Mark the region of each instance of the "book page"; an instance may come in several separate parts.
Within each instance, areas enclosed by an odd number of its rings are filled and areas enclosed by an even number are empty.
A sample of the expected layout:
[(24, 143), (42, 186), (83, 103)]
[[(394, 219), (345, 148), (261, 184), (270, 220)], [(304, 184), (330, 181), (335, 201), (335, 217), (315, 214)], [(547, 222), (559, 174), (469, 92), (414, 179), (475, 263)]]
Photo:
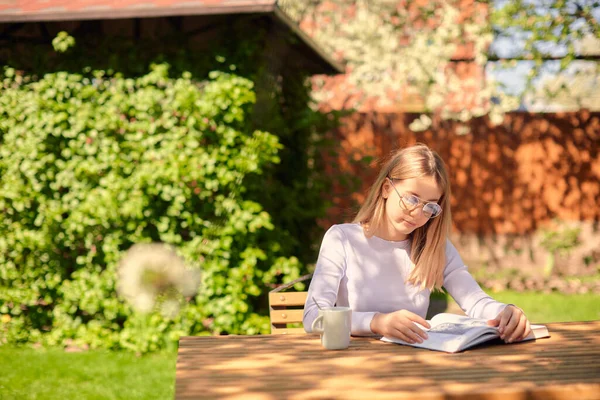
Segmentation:
[(526, 337), (521, 341), (532, 340), (550, 337), (549, 331), (548, 330), (546, 326), (542, 325), (530, 324), (531, 332), (527, 337)]
[(433, 326), (427, 333), (429, 337), (426, 342), (440, 342), (445, 351), (459, 351), (471, 345), (473, 341), (487, 333), (486, 340), (498, 336), (497, 329), (487, 325), (485, 321), (477, 320), (468, 320), (459, 322), (439, 322)]
[(441, 313), (436, 315), (429, 321), (432, 328), (436, 325), (447, 323), (451, 323), (464, 325), (469, 326), (487, 326), (487, 320), (481, 319), (477, 319), (455, 314), (447, 313)]
[[(418, 327), (427, 332), (429, 338), (420, 343), (410, 344), (399, 339), (384, 337), (380, 340), (384, 341), (451, 353), (458, 352), (493, 339), (499, 337), (498, 328), (487, 325), (487, 320), (481, 319), (476, 319), (449, 313), (436, 314), (429, 322), (432, 328), (428, 329), (416, 323)], [(532, 333), (522, 340), (529, 340), (546, 337), (550, 336), (546, 327), (542, 325), (531, 325)]]
[(421, 343), (409, 344), (399, 339), (381, 338), (385, 341), (409, 345), (415, 347), (424, 348), (448, 352), (457, 352), (473, 345), (472, 343), (479, 338), (475, 344), (488, 340), (498, 336), (497, 329), (493, 327), (488, 326), (485, 320), (472, 319), (467, 317), (452, 314), (444, 313), (436, 315), (430, 322), (431, 328), (430, 330), (419, 325), (420, 328), (427, 332), (428, 338)]
[[(441, 330), (448, 329), (452, 329), (451, 325), (444, 327), (445, 324), (457, 324), (464, 327), (466, 335), (469, 330), (467, 327), (485, 327), (492, 328), (497, 331), (497, 328), (487, 326), (487, 320), (483, 319), (477, 319), (449, 313), (441, 313), (436, 315), (429, 321), (432, 329), (439, 326)], [(549, 333), (546, 326), (537, 324), (531, 324), (531, 333), (521, 341), (550, 337)]]

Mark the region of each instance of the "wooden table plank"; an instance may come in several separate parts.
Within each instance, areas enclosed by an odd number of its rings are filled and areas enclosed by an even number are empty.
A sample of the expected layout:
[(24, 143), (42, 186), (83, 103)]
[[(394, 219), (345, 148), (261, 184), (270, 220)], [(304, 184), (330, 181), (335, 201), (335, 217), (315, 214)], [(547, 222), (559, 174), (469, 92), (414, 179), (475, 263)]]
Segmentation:
[(340, 398), (451, 399), (600, 399), (600, 321), (547, 324), (552, 338), (517, 344), (484, 346), (454, 355), (387, 343), (367, 338), (352, 338), (350, 347), (346, 350), (329, 351), (322, 348), (317, 335), (291, 335), (192, 337), (181, 337), (177, 363), (176, 382), (176, 399), (218, 398), (271, 399), (285, 398), (296, 399)]

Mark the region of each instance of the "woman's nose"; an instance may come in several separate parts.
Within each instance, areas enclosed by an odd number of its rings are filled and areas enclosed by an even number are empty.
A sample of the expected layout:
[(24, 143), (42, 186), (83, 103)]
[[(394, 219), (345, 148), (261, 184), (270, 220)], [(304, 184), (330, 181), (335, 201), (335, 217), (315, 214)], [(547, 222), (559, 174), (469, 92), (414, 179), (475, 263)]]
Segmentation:
[(420, 208), (418, 207), (414, 207), (416, 208), (408, 209), (404, 209), (404, 211), (407, 215), (414, 216), (418, 216), (420, 212)]
[(419, 218), (424, 216), (423, 211), (423, 207), (419, 205), (411, 209), (405, 209), (404, 212), (410, 216), (414, 218)]

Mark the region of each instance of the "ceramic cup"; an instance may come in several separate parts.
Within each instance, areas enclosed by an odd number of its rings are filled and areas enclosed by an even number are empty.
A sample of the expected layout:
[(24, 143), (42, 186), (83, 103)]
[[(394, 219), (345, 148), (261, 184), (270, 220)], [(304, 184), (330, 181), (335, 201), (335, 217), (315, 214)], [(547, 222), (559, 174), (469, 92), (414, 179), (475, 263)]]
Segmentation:
[(320, 333), (322, 346), (327, 349), (332, 350), (345, 349), (349, 347), (351, 328), (351, 322), (352, 310), (347, 307), (327, 307), (319, 310), (319, 316), (313, 321), (312, 328), (313, 332)]

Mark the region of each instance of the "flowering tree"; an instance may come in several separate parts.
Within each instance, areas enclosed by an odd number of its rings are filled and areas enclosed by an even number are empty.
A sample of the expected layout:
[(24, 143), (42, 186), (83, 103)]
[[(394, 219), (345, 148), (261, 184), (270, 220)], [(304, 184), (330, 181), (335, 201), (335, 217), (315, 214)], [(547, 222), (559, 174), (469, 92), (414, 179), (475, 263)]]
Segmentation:
[[(521, 45), (518, 57), (533, 61), (534, 66), (528, 76), (526, 87), (531, 89), (546, 59), (553, 57), (560, 59), (562, 69), (566, 69), (573, 60), (577, 59), (577, 43), (589, 35), (599, 37), (598, 21), (594, 16), (600, 1), (532, 1), (496, 2), (469, 0), (433, 1), (411, 0), (306, 0), (302, 1), (280, 1), (280, 5), (307, 32), (321, 45), (347, 63), (348, 78), (337, 91), (343, 91), (351, 100), (350, 105), (370, 103), (376, 98), (380, 105), (403, 104), (419, 99), (418, 111), (439, 115), (444, 119), (466, 120), (488, 114), (494, 123), (501, 123), (504, 112), (518, 108), (523, 92), (519, 96), (507, 94), (498, 82), (484, 74), (489, 61), (503, 61), (501, 66), (511, 66), (509, 61), (500, 60), (491, 44), (496, 36), (509, 37)], [(316, 80), (318, 99), (326, 103), (335, 94), (327, 84), (327, 79)], [(425, 113), (410, 126), (414, 130), (425, 130), (432, 121)], [(557, 45), (562, 52), (556, 53)]]
[[(514, 43), (503, 52), (499, 45), (493, 46), (490, 50), (492, 60), (498, 60), (501, 68), (510, 68), (521, 63), (530, 67), (524, 81), (522, 95), (528, 104), (537, 105), (536, 109), (544, 110), (590, 108), (593, 104), (600, 74), (600, 26), (600, 1), (595, 0), (569, 1), (529, 1), (518, 0), (504, 3), (491, 14), (491, 23), (497, 37), (496, 44), (507, 42)], [(501, 52), (505, 53), (502, 58), (498, 56)]]

